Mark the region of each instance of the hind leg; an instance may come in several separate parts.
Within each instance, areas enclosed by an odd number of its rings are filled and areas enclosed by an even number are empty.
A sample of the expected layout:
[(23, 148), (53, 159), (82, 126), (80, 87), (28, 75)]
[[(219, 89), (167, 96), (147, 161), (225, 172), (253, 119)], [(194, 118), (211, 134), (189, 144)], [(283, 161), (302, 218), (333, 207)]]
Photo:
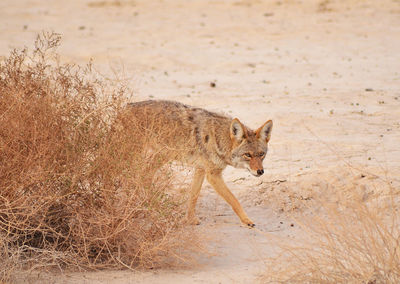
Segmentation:
[(205, 175), (205, 171), (204, 169), (196, 168), (195, 170), (194, 177), (192, 182), (189, 200), (187, 213), (186, 218), (188, 223), (191, 224), (196, 224), (196, 225), (200, 223), (199, 219), (195, 216), (195, 209), (196, 205), (200, 192), (202, 184), (204, 180)]

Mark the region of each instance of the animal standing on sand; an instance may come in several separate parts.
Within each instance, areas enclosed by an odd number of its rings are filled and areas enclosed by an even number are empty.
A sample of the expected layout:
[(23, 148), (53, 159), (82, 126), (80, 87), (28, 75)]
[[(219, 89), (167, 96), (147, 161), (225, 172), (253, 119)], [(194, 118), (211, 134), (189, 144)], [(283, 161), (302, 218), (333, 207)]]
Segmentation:
[(189, 106), (178, 102), (151, 100), (129, 104), (128, 113), (130, 119), (135, 119), (144, 130), (156, 132), (163, 130), (171, 130), (172, 134), (162, 139), (160, 145), (150, 145), (154, 150), (163, 147), (175, 150), (173, 159), (189, 164), (195, 168), (194, 178), (192, 182), (187, 214), (187, 219), (190, 224), (199, 224), (199, 220), (195, 215), (195, 208), (202, 184), (205, 177), (218, 194), (222, 196), (238, 216), (243, 224), (252, 227), (256, 226), (249, 218), (238, 201), (226, 185), (222, 177), (222, 171), (229, 165), (236, 168), (246, 168), (255, 176), (260, 177), (264, 172), (262, 163), (267, 153), (273, 123), (270, 119), (254, 132), (244, 125), (236, 118), (235, 119), (199, 108)]

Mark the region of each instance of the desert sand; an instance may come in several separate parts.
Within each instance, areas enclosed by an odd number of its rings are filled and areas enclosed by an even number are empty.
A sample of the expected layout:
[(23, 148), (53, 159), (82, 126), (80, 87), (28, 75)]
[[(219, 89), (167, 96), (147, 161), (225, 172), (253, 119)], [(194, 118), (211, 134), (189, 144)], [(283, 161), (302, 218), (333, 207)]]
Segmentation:
[(98, 72), (111, 77), (116, 73), (132, 87), (137, 101), (151, 98), (175, 100), (237, 117), (247, 125), (256, 128), (268, 119), (273, 119), (274, 127), (268, 155), (265, 161), (265, 174), (257, 179), (245, 170), (228, 168), (224, 175), (227, 183), (257, 226), (257, 230), (251, 230), (240, 226), (239, 221), (227, 204), (206, 183), (203, 187), (198, 207), (198, 214), (202, 222), (198, 229), (209, 233), (212, 254), (199, 258), (197, 265), (180, 269), (162, 269), (147, 271), (113, 271), (68, 273), (51, 278), (32, 278), (30, 282), (73, 283), (250, 283), (257, 282), (265, 267), (265, 257), (276, 253), (276, 248), (267, 236), (296, 238), (301, 230), (291, 222), (291, 214), (308, 214), (301, 209), (310, 197), (310, 188), (316, 189), (323, 195), (327, 185), (361, 182), (359, 177), (362, 172), (367, 185), (374, 185), (377, 175), (385, 174), (396, 183), (400, 180), (400, 1), (396, 0), (324, 0), (223, 0), (219, 1), (209, 0), (81, 0), (59, 1), (33, 0), (1, 0), (0, 5), (0, 57), (6, 57), (12, 48), (31, 47), (36, 35), (43, 30), (59, 32), (63, 37), (59, 52), (62, 62), (86, 64), (91, 58)]

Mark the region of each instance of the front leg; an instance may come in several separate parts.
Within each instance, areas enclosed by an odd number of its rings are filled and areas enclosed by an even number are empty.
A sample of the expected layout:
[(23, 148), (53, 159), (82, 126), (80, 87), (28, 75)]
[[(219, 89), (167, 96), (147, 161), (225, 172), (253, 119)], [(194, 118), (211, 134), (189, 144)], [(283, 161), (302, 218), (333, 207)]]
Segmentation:
[(242, 223), (253, 228), (255, 225), (247, 216), (239, 202), (226, 185), (222, 177), (222, 170), (217, 170), (207, 171), (207, 181), (211, 184), (218, 194), (222, 196), (228, 204), (229, 204), (240, 219)]

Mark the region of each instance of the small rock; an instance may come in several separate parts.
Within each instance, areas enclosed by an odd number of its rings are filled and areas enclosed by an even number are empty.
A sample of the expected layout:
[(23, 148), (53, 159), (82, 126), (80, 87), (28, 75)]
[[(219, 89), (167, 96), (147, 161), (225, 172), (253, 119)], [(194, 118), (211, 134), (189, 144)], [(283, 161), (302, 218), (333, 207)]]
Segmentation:
[(366, 88), (365, 90), (366, 92), (370, 92), (375, 91), (371, 88)]
[(215, 82), (211, 82), (210, 85), (210, 87), (215, 88), (216, 87), (216, 83)]

